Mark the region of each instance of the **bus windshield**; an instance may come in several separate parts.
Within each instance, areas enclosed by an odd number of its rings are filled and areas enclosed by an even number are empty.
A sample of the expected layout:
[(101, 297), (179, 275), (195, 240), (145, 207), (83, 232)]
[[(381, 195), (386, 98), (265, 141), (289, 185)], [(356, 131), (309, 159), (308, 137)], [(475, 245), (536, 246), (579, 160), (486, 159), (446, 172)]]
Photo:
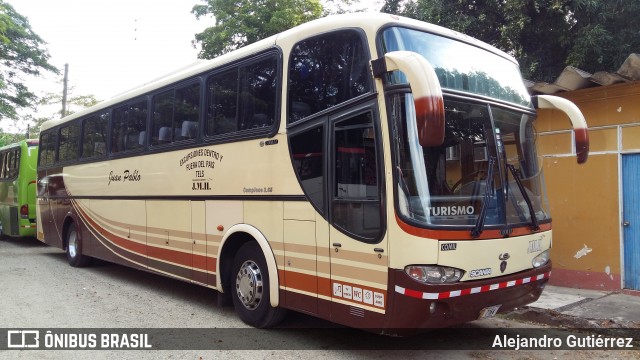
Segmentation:
[[(400, 28), (389, 28), (383, 34), (385, 50), (389, 51), (402, 50), (417, 51), (426, 56), (435, 69), (444, 92), (445, 122), (445, 137), (442, 145), (433, 147), (420, 146), (416, 132), (416, 119), (412, 96), (408, 87), (393, 87), (387, 94), (390, 118), (394, 132), (395, 160), (399, 213), (416, 224), (427, 226), (452, 226), (483, 230), (484, 225), (502, 229), (528, 225), (535, 228), (539, 222), (549, 221), (549, 208), (544, 189), (541, 167), (542, 162), (536, 154), (534, 121), (536, 115), (527, 109), (530, 104), (516, 65), (508, 60), (484, 50), (426, 33)], [(471, 66), (455, 60), (454, 54), (476, 54)], [(389, 79), (392, 84), (406, 83), (400, 71), (394, 71)], [(481, 96), (463, 96), (458, 91), (455, 97), (451, 96), (451, 89)], [(518, 107), (498, 105), (506, 101), (523, 106), (521, 111)], [(437, 48), (439, 52), (431, 52), (428, 48)], [(498, 100), (488, 102), (486, 98)]]
[(384, 52), (404, 50), (418, 53), (425, 57), (434, 68), (442, 88), (484, 96), (524, 106), (531, 107), (530, 97), (523, 83), (517, 64), (488, 51), (472, 45), (444, 37), (416, 30), (399, 27), (392, 27), (385, 30), (382, 34)]

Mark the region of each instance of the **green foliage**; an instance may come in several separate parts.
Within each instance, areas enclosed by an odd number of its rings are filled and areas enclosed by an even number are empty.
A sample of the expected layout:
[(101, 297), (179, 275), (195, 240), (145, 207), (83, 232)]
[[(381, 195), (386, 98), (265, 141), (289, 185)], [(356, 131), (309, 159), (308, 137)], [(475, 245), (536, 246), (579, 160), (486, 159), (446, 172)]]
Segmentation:
[(394, 0), (386, 0), (383, 11), (410, 17), (440, 25), (472, 36), (497, 47), (517, 58), (524, 76), (532, 80), (553, 81), (566, 66), (570, 65), (590, 72), (603, 71), (616, 71), (629, 54), (640, 50), (640, 1), (620, 0), (603, 1), (599, 0)]
[(38, 97), (24, 84), (24, 75), (39, 76), (43, 70), (58, 73), (57, 69), (48, 63), (49, 55), (43, 47), (45, 43), (38, 35), (33, 32), (27, 19), (15, 11), (13, 7), (4, 1), (0, 0), (0, 120), (4, 118), (17, 119), (16, 109), (32, 106)]
[(322, 13), (322, 7), (318, 0), (199, 0), (207, 4), (195, 5), (192, 10), (197, 19), (212, 15), (215, 19), (215, 25), (206, 29), (202, 32), (195, 35), (194, 43), (199, 43), (203, 46), (198, 58), (209, 59), (245, 46), (303, 23), (320, 17)]

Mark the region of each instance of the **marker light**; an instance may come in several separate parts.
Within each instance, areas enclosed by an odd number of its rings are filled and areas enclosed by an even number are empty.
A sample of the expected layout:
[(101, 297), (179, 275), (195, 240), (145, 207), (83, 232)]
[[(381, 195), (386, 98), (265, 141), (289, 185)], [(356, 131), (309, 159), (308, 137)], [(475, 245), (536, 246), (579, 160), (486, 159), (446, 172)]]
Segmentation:
[(459, 281), (465, 272), (456, 268), (447, 267), (431, 265), (411, 265), (406, 267), (405, 268), (405, 272), (413, 279), (423, 283), (434, 284), (451, 283)]
[(535, 269), (536, 268), (540, 267), (546, 264), (549, 260), (549, 250), (546, 250), (535, 257), (532, 261), (532, 265)]

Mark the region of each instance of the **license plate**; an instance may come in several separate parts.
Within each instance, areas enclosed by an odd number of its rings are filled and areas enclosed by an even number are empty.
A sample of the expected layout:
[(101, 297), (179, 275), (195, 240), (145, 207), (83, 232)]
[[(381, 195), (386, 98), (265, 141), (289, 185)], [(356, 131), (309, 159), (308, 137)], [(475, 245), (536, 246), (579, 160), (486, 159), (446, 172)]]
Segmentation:
[(490, 318), (496, 315), (496, 314), (498, 310), (501, 306), (501, 304), (485, 308), (480, 311), (478, 318), (479, 320), (482, 319)]

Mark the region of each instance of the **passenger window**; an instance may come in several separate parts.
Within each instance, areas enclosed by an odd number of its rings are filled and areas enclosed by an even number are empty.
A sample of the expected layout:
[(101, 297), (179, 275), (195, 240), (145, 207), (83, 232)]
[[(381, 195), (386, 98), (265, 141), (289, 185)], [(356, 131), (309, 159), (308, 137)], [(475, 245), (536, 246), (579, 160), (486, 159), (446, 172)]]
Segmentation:
[(215, 76), (210, 79), (208, 85), (209, 111), (207, 123), (207, 136), (221, 135), (238, 131), (236, 116), (237, 112), (237, 90), (238, 74), (236, 69), (232, 71), (226, 72)]
[(79, 154), (80, 128), (77, 124), (67, 126), (60, 128), (59, 141), (58, 159), (60, 162), (64, 162), (78, 159)]
[(141, 148), (145, 145), (146, 135), (147, 101), (143, 100), (127, 105), (115, 109), (113, 113), (113, 125), (111, 137), (111, 153), (115, 153), (133, 150)]
[(168, 144), (178, 141), (196, 139), (198, 134), (200, 99), (200, 84), (193, 84), (185, 87), (167, 91), (155, 96), (153, 100), (153, 112), (151, 145), (154, 146)]
[(274, 56), (270, 56), (259, 61), (236, 67), (230, 70), (211, 76), (207, 83), (208, 112), (207, 116), (206, 131), (206, 136), (216, 136), (256, 129), (270, 129), (275, 125), (277, 114), (278, 82), (277, 69), (278, 59)]
[(13, 150), (13, 161), (11, 165), (9, 173), (9, 177), (12, 178), (17, 177), (19, 173), (20, 155), (20, 151), (18, 147), (17, 149)]
[(81, 157), (82, 159), (89, 158), (100, 158), (106, 156), (107, 132), (109, 117), (109, 111), (101, 114), (92, 116), (84, 120), (83, 133), (83, 147)]
[(41, 138), (39, 144), (39, 162), (40, 166), (44, 167), (53, 165), (55, 162), (55, 160), (56, 132), (51, 131), (41, 134)]
[(308, 39), (300, 42), (294, 46), (289, 63), (288, 123), (293, 123), (310, 115), (332, 107), (363, 94), (371, 91), (371, 77), (368, 70), (369, 56), (360, 34), (354, 30), (342, 30)]
[(180, 135), (178, 140), (189, 140), (196, 139), (198, 134), (199, 113), (200, 103), (200, 84), (192, 84), (194, 85), (176, 89), (175, 93), (174, 116), (174, 124), (175, 128), (180, 129)]

